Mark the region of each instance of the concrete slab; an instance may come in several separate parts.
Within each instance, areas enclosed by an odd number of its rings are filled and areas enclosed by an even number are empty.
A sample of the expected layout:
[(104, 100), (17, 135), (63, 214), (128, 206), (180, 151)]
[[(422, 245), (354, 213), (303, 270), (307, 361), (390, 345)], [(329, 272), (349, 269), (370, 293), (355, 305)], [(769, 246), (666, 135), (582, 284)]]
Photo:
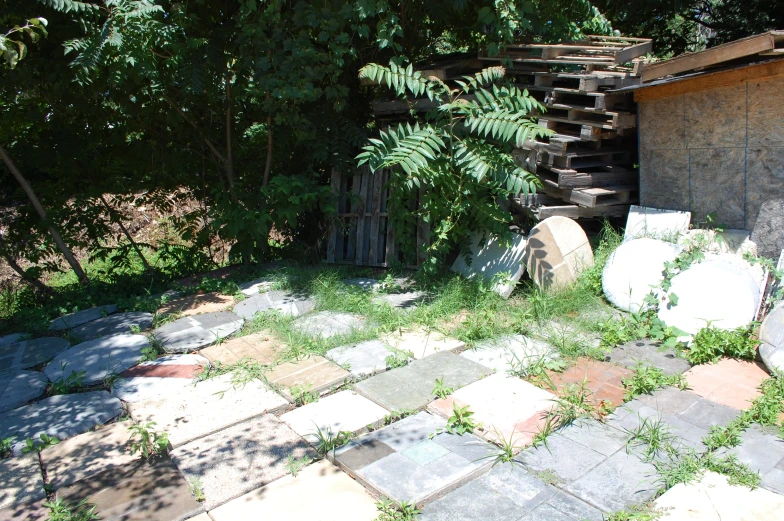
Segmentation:
[(103, 472), (83, 481), (57, 491), (57, 497), (73, 503), (86, 499), (97, 507), (95, 513), (103, 520), (146, 521), (183, 521), (203, 512), (204, 506), (193, 498), (186, 482), (175, 466), (166, 456), (149, 462), (142, 461)]
[(759, 473), (761, 478), (761, 487), (772, 491), (784, 495), (784, 442), (774, 429), (761, 427), (753, 425), (741, 435), (741, 444), (726, 451), (737, 457), (739, 461), (747, 465), (754, 471)]
[(351, 374), (358, 378), (362, 378), (382, 372), (386, 370), (386, 358), (392, 354), (388, 346), (383, 342), (379, 340), (370, 340), (367, 341), (335, 348), (327, 352), (325, 356), (333, 361), (340, 366), (347, 367)]
[(751, 521), (773, 521), (781, 519), (781, 514), (784, 510), (784, 497), (764, 489), (751, 489), (741, 486), (730, 485), (726, 477), (712, 472), (706, 472), (700, 481), (693, 483), (675, 485), (655, 501), (655, 508), (663, 510), (662, 520), (673, 521), (687, 520), (694, 521), (724, 521), (728, 520)]
[[(431, 441), (430, 434), (445, 426), (445, 421), (422, 412), (368, 434), (336, 451), (335, 461), (351, 475), (376, 492), (399, 502), (406, 501), (424, 503), (459, 486), (485, 471), (490, 465), (489, 459), (474, 461), (461, 455), (446, 443), (440, 443), (436, 438), (460, 438), (457, 442), (464, 445), (482, 444), (482, 440), (468, 433), (461, 437), (442, 433)], [(376, 444), (382, 444), (392, 452), (378, 451)]]
[(351, 374), (347, 371), (326, 359), (320, 356), (312, 355), (305, 359), (292, 362), (285, 362), (275, 366), (264, 375), (272, 387), (281, 391), (288, 400), (294, 401), (291, 392), (292, 387), (306, 388), (313, 392), (325, 392), (334, 386), (343, 384), (346, 380), (350, 379)]
[(526, 337), (522, 335), (512, 335), (479, 342), (474, 347), (461, 353), (462, 356), (500, 373), (507, 373), (512, 366), (525, 368), (543, 358), (554, 358), (558, 356), (557, 350), (552, 346), (544, 342)]
[(21, 369), (26, 369), (40, 365), (49, 361), (61, 352), (70, 347), (70, 342), (63, 338), (46, 337), (36, 339), (24, 340), (20, 342), (8, 345), (0, 348), (0, 372), (16, 372)]
[(47, 473), (48, 484), (55, 490), (89, 478), (98, 473), (130, 464), (139, 459), (139, 455), (131, 455), (129, 439), (130, 434), (128, 429), (134, 424), (133, 420), (110, 424), (93, 431), (78, 435), (53, 446), (44, 449), (41, 453), (41, 458)]
[(547, 437), (547, 445), (540, 445), (535, 448), (529, 448), (521, 453), (518, 458), (529, 471), (547, 475), (560, 486), (576, 481), (606, 459), (607, 455), (594, 450), (559, 433)]
[(542, 425), (547, 412), (554, 406), (554, 395), (518, 378), (508, 376), (501, 374), (495, 374), (466, 386), (456, 391), (449, 398), (437, 400), (430, 405), (429, 410), (447, 418), (451, 415), (455, 404), (460, 407), (468, 406), (474, 413), (474, 420), (483, 424), (482, 435), (490, 441), (497, 441), (513, 439), (520, 449), (529, 444)]
[(443, 379), (446, 386), (456, 389), (465, 386), (490, 374), (492, 370), (448, 351), (435, 354), (424, 359), (415, 361), (404, 367), (395, 369), (370, 378), (355, 385), (355, 390), (367, 398), (391, 411), (417, 410), (424, 407), (434, 398), (432, 394), (436, 379)]
[(50, 322), (49, 331), (61, 331), (70, 329), (91, 321), (104, 317), (117, 312), (117, 305), (105, 305), (91, 308), (64, 315)]
[(21, 454), (27, 438), (39, 439), (42, 433), (56, 437), (61, 441), (85, 432), (114, 418), (123, 412), (121, 401), (104, 391), (94, 391), (85, 393), (53, 396), (0, 415), (0, 439), (15, 436), (17, 441), (11, 447), (15, 455)]
[(118, 374), (139, 363), (142, 355), (141, 349), (150, 346), (147, 336), (126, 334), (86, 341), (58, 354), (43, 370), (51, 381), (68, 378), (72, 373), (84, 373), (84, 386), (99, 383), (111, 375)]
[(285, 422), (298, 434), (313, 444), (318, 441), (315, 433), (319, 430), (336, 434), (341, 431), (357, 434), (364, 432), (369, 426), (376, 427), (388, 413), (385, 409), (365, 398), (349, 390), (345, 390), (321, 399), (317, 402), (308, 404), (284, 414), (280, 418)]
[(524, 273), (526, 268), (524, 261), (527, 239), (524, 235), (512, 234), (508, 244), (506, 238), (491, 236), (475, 233), (469, 238), (469, 251), (458, 256), (450, 269), (454, 272), (459, 273), (470, 279), (478, 277), (493, 285), (493, 290), (504, 298), (508, 298)]
[(0, 347), (4, 347), (21, 341), (27, 339), (30, 335), (26, 333), (15, 333), (1, 336), (0, 337)]
[(269, 277), (263, 277), (237, 285), (242, 293), (248, 296), (252, 296), (261, 293), (269, 291), (274, 284), (274, 280)]
[(16, 373), (0, 373), (0, 413), (8, 411), (21, 406), (34, 399), (42, 395), (45, 391), (49, 383), (49, 379), (42, 373), (33, 371), (20, 371)]
[(188, 392), (187, 388), (195, 383), (196, 378), (209, 364), (208, 360), (202, 356), (190, 354), (164, 356), (153, 361), (144, 362), (123, 372), (112, 384), (112, 394), (126, 402), (136, 402), (153, 398), (162, 398), (174, 393)]
[(741, 410), (751, 408), (752, 401), (761, 395), (758, 387), (769, 376), (763, 365), (755, 362), (725, 358), (714, 364), (707, 364), (695, 366), (684, 374), (691, 391), (698, 395), (717, 403)]
[(370, 496), (361, 485), (326, 460), (321, 460), (299, 471), (296, 476), (285, 476), (263, 487), (249, 493), (211, 511), (210, 515), (213, 521), (256, 521), (260, 519), (276, 519), (293, 521), (374, 521), (379, 513), (375, 505), (375, 499)]
[(216, 292), (195, 294), (174, 299), (166, 302), (162, 307), (158, 309), (157, 313), (161, 315), (165, 315), (173, 313), (178, 313), (183, 316), (190, 316), (202, 313), (209, 313), (223, 311), (230, 307), (234, 304), (234, 298), (230, 296), (220, 294)]
[(179, 353), (191, 351), (210, 345), (219, 339), (227, 337), (239, 330), (244, 325), (244, 320), (231, 312), (216, 312), (181, 318), (156, 329), (152, 333), (157, 339), (161, 341), (165, 350), (170, 353)]
[(691, 212), (668, 210), (632, 205), (629, 211), (624, 236), (624, 241), (645, 237), (673, 241), (677, 240), (678, 236), (689, 229), (691, 218)]
[(357, 315), (328, 311), (321, 311), (323, 312), (314, 313), (296, 320), (291, 324), (291, 328), (299, 333), (313, 337), (328, 338), (349, 335), (354, 331), (366, 329), (368, 325), (364, 317)]
[(405, 310), (411, 310), (416, 308), (421, 303), (426, 301), (431, 297), (428, 293), (421, 291), (408, 291), (406, 292), (381, 294), (373, 298), (373, 302), (382, 305), (388, 305), (393, 308)]
[(0, 521), (49, 521), (50, 508), (42, 506), (48, 499), (42, 499), (34, 502), (16, 504), (16, 506), (0, 509)]
[(576, 222), (566, 217), (554, 216), (540, 222), (531, 230), (525, 250), (525, 261), (530, 277), (539, 287), (548, 288), (561, 288), (569, 285), (576, 281), (582, 270), (593, 265), (593, 253), (586, 234)]
[(178, 447), (188, 442), (211, 434), (253, 417), (270, 412), (278, 412), (289, 404), (286, 400), (266, 387), (262, 382), (254, 381), (240, 388), (233, 388), (231, 381), (231, 373), (195, 384), (187, 393), (156, 399), (152, 399), (129, 404), (131, 415), (138, 423), (157, 422), (156, 428), (169, 434), (170, 444), (174, 447)]
[(418, 360), (442, 351), (451, 351), (465, 347), (465, 343), (457, 339), (448, 337), (437, 331), (422, 329), (414, 329), (412, 330), (402, 330), (381, 336), (380, 340), (391, 347), (400, 351), (412, 353), (414, 359)]
[(687, 371), (691, 368), (691, 364), (685, 359), (679, 356), (671, 349), (664, 349), (649, 340), (643, 340), (639, 341), (633, 341), (617, 347), (613, 349), (609, 355), (609, 361), (633, 370), (640, 363), (652, 366), (662, 370), (666, 375), (674, 375), (681, 374)]
[(209, 510), (252, 490), (284, 476), (289, 473), (286, 467), (286, 461), (289, 456), (300, 459), (306, 456), (314, 458), (316, 453), (293, 431), (273, 415), (263, 415), (184, 445), (172, 451), (170, 456), (187, 480), (200, 480), (205, 497), (205, 507)]
[(71, 336), (76, 339), (82, 341), (108, 337), (116, 335), (125, 335), (132, 334), (138, 327), (138, 331), (143, 331), (149, 329), (152, 325), (154, 316), (150, 313), (140, 312), (126, 312), (124, 313), (117, 313), (101, 318), (95, 320), (76, 327), (71, 330)]
[(291, 316), (295, 317), (303, 315), (312, 311), (315, 307), (315, 301), (304, 295), (298, 295), (282, 291), (271, 291), (263, 293), (259, 293), (248, 298), (238, 303), (234, 308), (234, 313), (247, 320), (251, 320), (256, 314), (274, 310), (286, 316)]
[(38, 459), (35, 454), (29, 454), (22, 457), (0, 460), (0, 508), (12, 507), (18, 504), (40, 500), (46, 498), (46, 493)]
[(371, 278), (363, 278), (359, 277), (357, 278), (349, 278), (342, 281), (345, 285), (356, 287), (365, 290), (370, 291), (374, 291), (378, 290), (382, 286), (379, 280)]
[(209, 346), (199, 352), (213, 363), (219, 363), (223, 365), (232, 365), (247, 357), (264, 365), (269, 365), (276, 361), (280, 350), (285, 346), (276, 340), (272, 334), (266, 331), (262, 331), (253, 334), (232, 338), (217, 345)]

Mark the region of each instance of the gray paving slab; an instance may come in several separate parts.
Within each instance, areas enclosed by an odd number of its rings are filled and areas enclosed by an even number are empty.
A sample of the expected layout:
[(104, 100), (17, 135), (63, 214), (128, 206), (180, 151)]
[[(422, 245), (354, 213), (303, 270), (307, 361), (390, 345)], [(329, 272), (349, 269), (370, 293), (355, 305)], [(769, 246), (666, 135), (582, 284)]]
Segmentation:
[(235, 305), (233, 310), (235, 314), (247, 320), (252, 319), (256, 314), (274, 310), (286, 316), (291, 316), (296, 317), (311, 312), (315, 307), (315, 301), (305, 295), (300, 295), (282, 291), (267, 291), (269, 292), (255, 294)]
[(579, 419), (572, 424), (559, 430), (558, 434), (572, 441), (599, 453), (605, 456), (610, 456), (618, 450), (625, 447), (628, 437), (626, 433), (603, 423), (590, 419)]
[(0, 336), (0, 347), (4, 347), (8, 345), (16, 343), (29, 337), (30, 335), (26, 333), (14, 333), (9, 335)]
[(49, 331), (58, 331), (67, 330), (97, 319), (104, 317), (113, 313), (117, 312), (117, 305), (106, 305), (91, 308), (64, 315), (50, 322)]
[(291, 324), (291, 328), (300, 333), (313, 337), (328, 338), (348, 335), (355, 331), (366, 329), (368, 325), (364, 317), (347, 313), (343, 313), (330, 311), (321, 311), (297, 319)]
[(373, 302), (380, 304), (385, 304), (397, 309), (407, 310), (416, 308), (419, 304), (428, 300), (429, 294), (425, 292), (413, 290), (404, 292), (381, 294), (373, 298)]
[(182, 446), (171, 452), (171, 458), (188, 480), (196, 479), (201, 481), (206, 498), (205, 507), (210, 510), (234, 498), (284, 476), (289, 473), (286, 467), (287, 458), (291, 456), (298, 459), (307, 456), (315, 458), (316, 454), (301, 437), (273, 415), (265, 415), (239, 424)]
[(667, 349), (663, 350), (653, 342), (647, 340), (630, 342), (614, 348), (609, 355), (609, 361), (628, 368), (634, 368), (640, 363), (661, 369), (665, 374), (670, 375), (682, 374), (691, 368), (691, 364), (685, 359), (678, 356), (672, 349)]
[(50, 509), (44, 506), (47, 501), (45, 498), (40, 500), (26, 503), (21, 503), (16, 506), (0, 509), (0, 521), (49, 521)]
[(583, 476), (606, 459), (605, 455), (580, 444), (559, 434), (547, 436), (547, 444), (542, 444), (534, 448), (529, 448), (521, 453), (518, 458), (529, 471), (546, 474), (554, 477), (560, 485), (570, 483)]
[(0, 508), (12, 507), (21, 503), (36, 501), (46, 497), (43, 479), (37, 456), (33, 454), (29, 454), (22, 457), (0, 460)]
[(118, 374), (139, 363), (142, 356), (142, 349), (149, 346), (149, 340), (145, 335), (139, 335), (124, 334), (86, 341), (60, 353), (44, 367), (44, 372), (52, 382), (67, 378), (75, 372), (78, 374), (84, 372), (83, 385), (89, 385), (100, 383), (110, 375)]
[(386, 370), (386, 358), (392, 354), (388, 346), (383, 342), (379, 340), (370, 340), (354, 344), (338, 347), (328, 351), (325, 356), (337, 364), (347, 368), (356, 378), (362, 378), (382, 372)]
[(123, 334), (132, 334), (138, 328), (138, 332), (146, 330), (152, 326), (153, 320), (153, 314), (144, 312), (126, 312), (122, 313), (117, 313), (85, 323), (72, 329), (71, 334), (76, 340), (83, 341)]
[(64, 440), (87, 431), (120, 415), (123, 411), (121, 402), (106, 391), (96, 391), (85, 393), (53, 396), (45, 399), (0, 415), (0, 438), (16, 437), (12, 449), (15, 455), (20, 455), (27, 438), (39, 439), (42, 433)]
[(461, 353), (462, 356), (501, 373), (508, 373), (513, 364), (515, 368), (524, 368), (544, 358), (554, 358), (558, 356), (557, 350), (545, 342), (529, 338), (522, 335), (510, 335), (477, 343), (474, 347)]
[(759, 473), (761, 477), (761, 487), (784, 495), (784, 440), (774, 428), (764, 428), (757, 425), (753, 425), (741, 435), (741, 444), (726, 451), (737, 457), (739, 461), (747, 465), (754, 471)]
[(244, 319), (231, 312), (216, 312), (183, 317), (154, 330), (153, 335), (162, 343), (165, 350), (170, 353), (181, 353), (198, 349), (209, 345), (238, 331), (244, 325)]
[(8, 411), (21, 406), (29, 401), (42, 395), (45, 391), (49, 383), (49, 379), (43, 373), (34, 371), (20, 371), (17, 373), (0, 373), (0, 413)]
[(247, 296), (252, 296), (269, 290), (275, 282), (271, 277), (261, 277), (244, 283), (238, 284), (240, 291)]
[(416, 410), (426, 406), (434, 398), (432, 394), (436, 379), (443, 379), (446, 386), (456, 389), (465, 386), (490, 374), (492, 370), (477, 363), (450, 352), (444, 351), (415, 361), (404, 367), (391, 370), (358, 383), (354, 388), (362, 395), (391, 411)]
[(381, 284), (379, 280), (371, 278), (349, 278), (342, 281), (346, 285), (357, 287), (366, 290), (370, 291), (374, 291), (379, 288)]
[(136, 402), (148, 399), (165, 397), (172, 394), (188, 392), (188, 387), (194, 385), (198, 375), (209, 365), (209, 361), (202, 356), (194, 354), (176, 354), (157, 358), (156, 360), (143, 362), (124, 372), (112, 384), (112, 394), (126, 402)]
[(0, 372), (15, 372), (21, 369), (27, 369), (47, 362), (53, 358), (59, 353), (70, 347), (70, 342), (64, 338), (48, 337), (41, 337), (43, 338), (31, 339), (0, 347)]

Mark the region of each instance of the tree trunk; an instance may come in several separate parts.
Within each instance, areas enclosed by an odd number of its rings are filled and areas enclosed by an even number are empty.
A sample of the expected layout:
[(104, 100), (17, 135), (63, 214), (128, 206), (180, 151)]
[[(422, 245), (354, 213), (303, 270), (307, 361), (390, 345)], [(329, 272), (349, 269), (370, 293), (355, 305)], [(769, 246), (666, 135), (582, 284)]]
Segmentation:
[(150, 271), (151, 267), (139, 247), (123, 224), (121, 218), (117, 214), (117, 213), (107, 202), (102, 194), (98, 196), (99, 198), (109, 213), (110, 217), (110, 220), (114, 220), (119, 226), (121, 230), (128, 240), (138, 255), (142, 262), (146, 271)]
[(53, 290), (45, 285), (39, 280), (27, 274), (10, 254), (5, 253), (3, 246), (3, 242), (2, 234), (0, 234), (0, 251), (3, 251), (0, 255), (19, 276), (23, 281), (31, 285), (38, 290), (46, 295), (51, 296), (55, 293)]
[[(0, 155), (5, 163), (24, 190), (42, 220), (47, 222), (47, 215), (37, 196), (31, 186), (11, 160), (2, 146), (0, 146)], [(88, 284), (89, 280), (86, 275), (80, 264), (53, 225), (49, 224), (48, 229), (56, 244), (82, 284)]]

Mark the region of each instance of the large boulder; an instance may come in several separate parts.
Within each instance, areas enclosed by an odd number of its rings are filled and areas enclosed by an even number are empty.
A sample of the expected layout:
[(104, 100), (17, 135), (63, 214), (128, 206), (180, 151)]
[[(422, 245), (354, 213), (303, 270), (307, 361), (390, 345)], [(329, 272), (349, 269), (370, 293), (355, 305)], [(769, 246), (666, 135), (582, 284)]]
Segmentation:
[(662, 281), (665, 263), (674, 261), (679, 253), (679, 247), (674, 244), (650, 238), (632, 239), (624, 243), (612, 253), (605, 266), (602, 278), (603, 291), (608, 301), (620, 309), (634, 313), (639, 312), (644, 305), (644, 298), (651, 292), (652, 288), (659, 287)]
[(588, 239), (584, 231), (574, 220), (559, 216), (553, 216), (539, 223), (532, 229), (526, 245), (524, 259), (531, 278), (539, 287), (556, 289), (565, 287), (576, 281), (582, 270), (592, 266), (594, 262), (593, 253)]
[(784, 303), (779, 303), (769, 314), (763, 322), (760, 328), (759, 338), (761, 342), (759, 349), (759, 353), (764, 363), (770, 372), (784, 372)]

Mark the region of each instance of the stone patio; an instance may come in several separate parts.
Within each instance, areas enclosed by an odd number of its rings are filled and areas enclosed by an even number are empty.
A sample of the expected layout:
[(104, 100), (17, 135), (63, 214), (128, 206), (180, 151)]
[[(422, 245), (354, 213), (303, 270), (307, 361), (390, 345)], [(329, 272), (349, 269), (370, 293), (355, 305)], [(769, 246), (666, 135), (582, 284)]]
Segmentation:
[(125, 335), (132, 334), (135, 329), (139, 331), (147, 330), (152, 326), (153, 320), (153, 315), (149, 313), (139, 312), (126, 312), (124, 313), (117, 313), (88, 322), (72, 329), (70, 333), (73, 338), (83, 341), (108, 337), (115, 335)]
[(394, 348), (404, 352), (409, 352), (413, 354), (413, 358), (418, 360), (442, 351), (451, 351), (465, 347), (465, 343), (459, 340), (447, 337), (440, 332), (421, 329), (413, 330), (399, 331), (382, 336), (380, 340), (386, 344)]
[(769, 376), (763, 365), (758, 363), (724, 358), (715, 364), (707, 364), (695, 366), (684, 374), (692, 392), (714, 402), (738, 409), (744, 410), (750, 407), (752, 401), (760, 395), (758, 387)]
[(156, 329), (152, 333), (163, 345), (164, 349), (170, 353), (179, 353), (191, 351), (207, 346), (238, 331), (244, 325), (244, 320), (231, 312), (216, 312), (181, 318)]
[(232, 365), (247, 357), (264, 365), (272, 364), (276, 359), (282, 346), (269, 332), (263, 331), (248, 335), (232, 338), (219, 344), (207, 347), (199, 352), (213, 363), (219, 363), (225, 365)]
[(644, 340), (640, 341), (633, 341), (617, 347), (612, 350), (608, 357), (610, 362), (614, 363), (633, 370), (640, 363), (652, 366), (662, 370), (667, 375), (672, 375), (681, 374), (687, 371), (691, 368), (691, 364), (685, 359), (678, 356), (672, 349), (664, 349), (649, 340)]
[(512, 364), (519, 364), (525, 367), (543, 358), (548, 359), (558, 357), (557, 351), (550, 345), (544, 342), (526, 337), (522, 335), (513, 335), (479, 342), (472, 348), (461, 353), (462, 356), (494, 370), (499, 373), (505, 373), (509, 371)]
[(209, 364), (208, 360), (200, 355), (187, 354), (163, 356), (153, 361), (143, 362), (121, 373), (112, 385), (112, 393), (126, 402), (135, 402), (158, 397), (164, 397), (170, 394), (188, 392), (187, 388), (195, 384), (196, 379)]
[(268, 292), (255, 294), (235, 305), (234, 312), (239, 316), (247, 320), (251, 320), (258, 313), (263, 313), (269, 311), (275, 311), (280, 313), (285, 316), (289, 316), (296, 317), (311, 312), (315, 307), (315, 302), (311, 299), (304, 295), (297, 295), (282, 291), (270, 291)]
[(386, 360), (392, 353), (387, 345), (383, 342), (379, 340), (371, 340), (355, 344), (334, 348), (326, 353), (326, 357), (332, 360), (336, 363), (347, 368), (351, 374), (358, 378), (362, 378), (376, 374), (385, 371), (387, 367)]
[(721, 454), (725, 452), (736, 456), (740, 462), (745, 463), (754, 471), (760, 474), (761, 480), (761, 487), (780, 494), (784, 494), (784, 441), (776, 428), (769, 427), (765, 428), (753, 425), (741, 435), (741, 445), (727, 450), (722, 450)]
[(293, 362), (284, 362), (275, 366), (265, 374), (268, 383), (274, 388), (279, 390), (288, 400), (293, 402), (292, 387), (317, 393), (326, 392), (332, 387), (341, 385), (350, 378), (351, 373), (320, 356), (312, 355), (307, 358)]
[(15, 371), (21, 369), (26, 369), (40, 365), (49, 361), (57, 355), (70, 347), (70, 344), (65, 338), (43, 337), (35, 339), (25, 340), (12, 344), (0, 348), (0, 372), (11, 371)]

